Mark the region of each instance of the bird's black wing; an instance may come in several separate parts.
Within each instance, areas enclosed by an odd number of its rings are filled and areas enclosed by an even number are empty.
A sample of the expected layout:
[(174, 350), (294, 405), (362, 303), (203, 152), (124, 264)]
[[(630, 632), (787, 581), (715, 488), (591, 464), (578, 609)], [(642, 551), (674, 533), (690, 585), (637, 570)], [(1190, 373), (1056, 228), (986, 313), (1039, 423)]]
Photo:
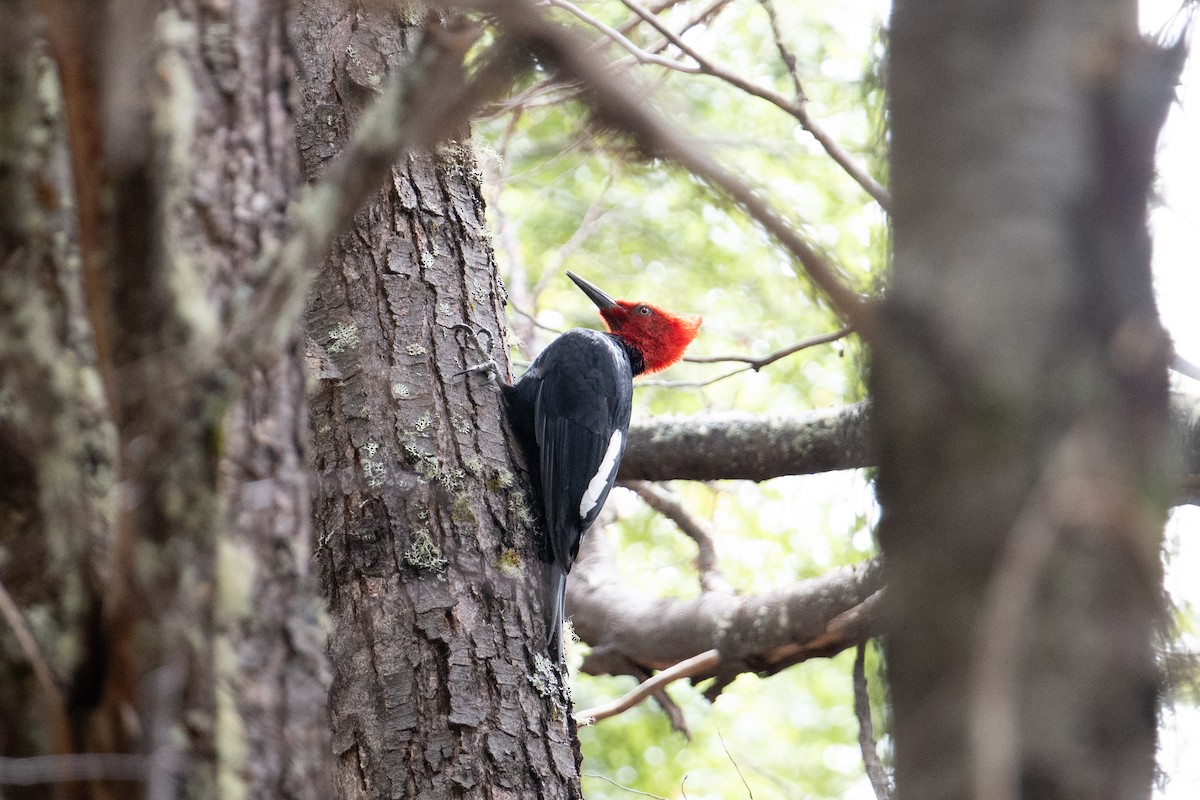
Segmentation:
[(614, 481), (627, 436), (632, 400), (632, 373), (627, 356), (608, 335), (582, 328), (560, 336), (537, 360), (541, 379), (534, 412), (543, 500), (554, 561), (569, 570), (577, 554), (581, 535), (597, 518)]
[(632, 372), (627, 355), (608, 335), (589, 330), (571, 330), (557, 339), (535, 360), (539, 383), (534, 411), (534, 424), (539, 452), (539, 471), (548, 541), (546, 558), (550, 563), (547, 578), (548, 631), (552, 650), (561, 651), (561, 632), (566, 574), (574, 563), (583, 534), (596, 519), (611, 489), (626, 443), (632, 399)]

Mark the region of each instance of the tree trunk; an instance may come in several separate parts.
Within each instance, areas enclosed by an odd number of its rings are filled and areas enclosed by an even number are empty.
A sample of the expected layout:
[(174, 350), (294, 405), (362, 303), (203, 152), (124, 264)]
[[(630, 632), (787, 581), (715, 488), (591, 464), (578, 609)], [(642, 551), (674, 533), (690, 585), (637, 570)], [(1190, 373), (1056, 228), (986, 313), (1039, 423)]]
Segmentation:
[[(469, 354), (452, 325), (467, 322), (486, 327), (503, 343), (502, 296), (485, 230), (479, 180), (469, 148), (452, 142), (431, 153), (416, 153), (392, 168), (390, 178), (337, 242), (318, 275), (307, 320), (319, 382), (312, 398), (320, 553), (332, 619), (329, 650), (334, 668), (331, 697), (338, 794), (344, 798), (579, 797), (578, 755), (563, 680), (546, 653), (529, 487), (503, 425), (499, 392), (476, 377), (457, 376)], [(310, 0), (300, 6), (295, 31), (302, 48), (299, 142), (310, 180), (345, 145), (347, 133), (390, 72), (404, 68), (425, 30), (411, 22), (358, 8), (346, 11), (338, 0)]]
[[(312, 550), (302, 364), (297, 335), (264, 365), (235, 370), (221, 357), (226, 325), (263, 279), (259, 271), (286, 232), (286, 207), (299, 180), (287, 93), (291, 69), (283, 6), (272, 2), (112, 4), (47, 0), (37, 21), (30, 3), (4, 13), (5, 42), (29, 45), (4, 49), (6, 120), (4, 162), (25, 147), (22, 171), (2, 173), (5, 280), (0, 372), (16, 413), (2, 433), (29, 445), (5, 454), (3, 468), (26, 476), (3, 491), (20, 510), (5, 520), (0, 539), (30, 555), (49, 554), (42, 576), (23, 558), (0, 565), (17, 605), (3, 625), (3, 667), (47, 674), (37, 687), (52, 713), (36, 718), (27, 699), (7, 690), (0, 696), (4, 755), (60, 754), (53, 762), (13, 762), (8, 777), (44, 797), (48, 784), (73, 797), (130, 796), (140, 788), (149, 796), (327, 797), (326, 667)], [(31, 70), (44, 48), (29, 33), (45, 30), (57, 69)], [(11, 637), (29, 622), (32, 636), (16, 648)], [(62, 140), (69, 144), (71, 175), (53, 170), (67, 161)]]
[[(37, 36), (38, 25), (33, 2), (21, 2), (0, 14), (0, 83), (0, 756), (19, 757), (74, 749), (68, 680), (77, 672), (98, 621), (100, 587), (94, 564), (109, 537), (112, 516), (114, 441), (98, 385), (90, 336), (83, 315), (77, 249), (69, 236), (73, 227), (67, 199), (70, 193), (61, 115), (53, 93), (38, 88), (53, 85), (54, 71)], [(12, 798), (39, 796), (42, 786), (12, 791)]]
[(1153, 777), (1158, 678), (1151, 643), (1162, 619), (1159, 541), (1173, 482), (1166, 468), (1168, 341), (1158, 322), (1151, 291), (1145, 209), (1157, 132), (1169, 101), (1173, 57), (1136, 39), (1136, 4), (1122, 0), (1030, 3), (896, 2), (891, 32), (890, 87), (896, 261), (872, 378), (879, 438), (880, 537), (893, 616), (886, 652), (895, 716), (897, 797), (906, 798), (1147, 798)]

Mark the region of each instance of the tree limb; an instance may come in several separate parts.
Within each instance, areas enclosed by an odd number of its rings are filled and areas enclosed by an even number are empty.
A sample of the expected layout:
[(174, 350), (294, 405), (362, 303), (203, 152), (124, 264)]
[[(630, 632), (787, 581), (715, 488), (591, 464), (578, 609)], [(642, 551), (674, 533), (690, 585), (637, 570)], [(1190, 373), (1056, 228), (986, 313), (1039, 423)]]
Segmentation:
[(632, 690), (616, 700), (575, 713), (576, 723), (583, 726), (617, 715), (637, 705), (675, 681), (711, 672), (720, 661), (719, 652), (714, 649), (684, 660), (640, 683)]
[[(633, 422), (619, 475), (620, 480), (764, 480), (789, 475), (800, 475), (874, 466), (876, 462), (870, 444), (870, 404), (865, 402), (836, 408), (785, 416), (759, 416), (730, 414), (656, 418)], [(1182, 457), (1182, 487), (1176, 503), (1200, 504), (1200, 396), (1177, 392), (1172, 397), (1173, 438)]]
[(593, 531), (584, 541), (578, 565), (568, 585), (567, 604), (579, 637), (593, 648), (583, 661), (582, 670), (590, 674), (630, 674), (630, 664), (648, 672), (667, 668), (714, 648), (720, 653), (720, 662), (690, 676), (694, 682), (715, 678), (705, 693), (711, 700), (740, 673), (749, 671), (769, 675), (810, 658), (831, 656), (877, 633), (880, 606), (881, 568), (877, 561), (846, 567), (772, 591), (743, 596), (710, 592), (691, 599), (651, 597), (624, 583), (616, 573), (601, 531)]
[(798, 415), (764, 417), (741, 414), (708, 415), (635, 421), (631, 426), (628, 446), (622, 461), (619, 478), (623, 480), (661, 480), (678, 479), (701, 480), (739, 479), (760, 481), (784, 475), (811, 474), (873, 465), (874, 459), (869, 446), (869, 405), (862, 403)]

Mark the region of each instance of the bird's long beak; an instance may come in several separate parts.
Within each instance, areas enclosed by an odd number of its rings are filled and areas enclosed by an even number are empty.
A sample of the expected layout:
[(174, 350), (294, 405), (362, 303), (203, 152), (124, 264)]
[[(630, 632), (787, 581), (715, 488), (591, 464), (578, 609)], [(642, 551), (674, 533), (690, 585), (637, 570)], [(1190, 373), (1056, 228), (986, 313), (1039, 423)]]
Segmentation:
[(611, 297), (594, 285), (568, 270), (567, 275), (593, 302), (596, 306), (602, 310), (614, 307), (616, 303)]

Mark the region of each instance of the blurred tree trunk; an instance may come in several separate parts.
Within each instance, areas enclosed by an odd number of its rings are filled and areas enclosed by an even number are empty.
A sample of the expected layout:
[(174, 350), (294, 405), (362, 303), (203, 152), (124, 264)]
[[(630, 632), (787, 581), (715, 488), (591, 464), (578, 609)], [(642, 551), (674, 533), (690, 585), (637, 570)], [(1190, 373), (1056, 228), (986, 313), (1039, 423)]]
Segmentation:
[[(227, 326), (262, 279), (260, 269), (285, 233), (286, 206), (299, 180), (288, 93), (291, 70), (283, 4), (271, 2), (113, 4), (49, 0), (5, 9), (0, 150), (0, 263), (4, 265), (0, 341), (0, 472), (0, 580), (11, 599), (0, 627), (0, 755), (61, 754), (54, 762), (4, 762), (0, 782), (20, 782), (29, 796), (128, 797), (140, 790), (153, 797), (249, 796), (299, 798), (328, 796), (327, 672), (312, 551), (303, 370), (297, 335), (263, 362), (233, 364), (222, 356)], [(123, 760), (75, 757), (82, 753), (132, 756)]]
[[(95, 565), (112, 530), (114, 442), (96, 377), (90, 335), (82, 316), (82, 297), (71, 215), (64, 199), (69, 193), (62, 122), (54, 104), (37, 88), (53, 81), (53, 70), (43, 52), (32, 2), (12, 4), (0, 21), (0, 165), (0, 612), (0, 757), (69, 751), (73, 746), (67, 680), (76, 671), (99, 615), (101, 586)], [(15, 798), (45, 795), (41, 786), (13, 792)]]
[[(466, 321), (489, 329), (503, 354), (503, 300), (486, 231), (479, 180), (469, 146), (450, 142), (433, 153), (416, 153), (391, 168), (391, 177), (338, 240), (316, 279), (307, 325), (319, 384), (312, 398), (319, 551), (332, 619), (329, 649), (334, 670), (331, 697), (338, 794), (341, 798), (579, 797), (578, 754), (565, 689), (547, 657), (528, 486), (506, 435), (497, 387), (456, 374), (472, 356), (451, 326)], [(301, 62), (299, 137), (305, 169), (310, 179), (345, 145), (348, 132), (389, 74), (410, 62), (422, 35), (437, 35), (409, 21), (357, 8), (346, 11), (341, 0), (309, 0), (299, 6), (295, 28)]]
[(1137, 39), (1136, 4), (1125, 0), (1012, 4), (993, 0), (904, 2), (893, 7), (889, 69), (896, 262), (873, 372), (880, 455), (881, 542), (893, 620), (886, 650), (895, 721), (897, 797), (906, 798), (1147, 798), (1154, 770), (1158, 678), (1151, 644), (1163, 619), (1159, 551), (1161, 528), (1173, 486), (1166, 458), (1168, 341), (1159, 324), (1152, 295), (1145, 213), (1157, 133), (1170, 98), (1179, 51), (1164, 52)]

